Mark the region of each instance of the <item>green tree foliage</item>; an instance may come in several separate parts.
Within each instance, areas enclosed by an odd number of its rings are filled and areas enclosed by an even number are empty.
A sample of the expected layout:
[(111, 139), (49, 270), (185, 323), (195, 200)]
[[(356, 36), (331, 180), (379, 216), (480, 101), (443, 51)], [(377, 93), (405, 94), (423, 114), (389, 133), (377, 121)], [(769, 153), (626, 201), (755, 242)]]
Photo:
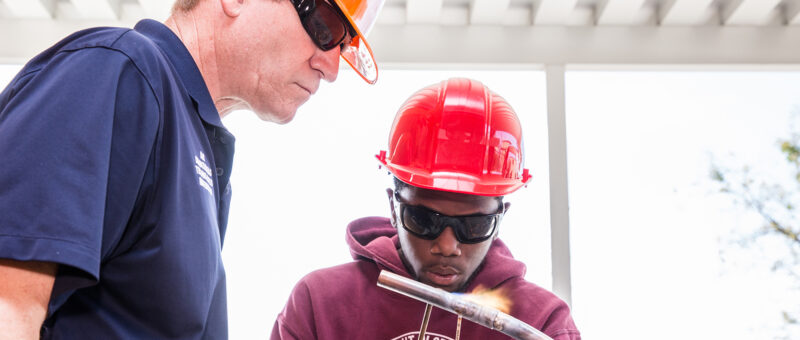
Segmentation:
[[(755, 174), (749, 165), (737, 170), (730, 170), (717, 165), (712, 166), (710, 177), (718, 185), (719, 191), (733, 199), (738, 204), (757, 213), (763, 221), (763, 225), (755, 233), (747, 235), (739, 235), (739, 244), (746, 247), (764, 238), (780, 239), (786, 248), (781, 254), (786, 254), (785, 258), (775, 259), (771, 270), (788, 274), (796, 281), (796, 285), (800, 290), (800, 219), (797, 208), (800, 203), (800, 128), (800, 113), (793, 115), (794, 120), (789, 128), (793, 131), (789, 137), (778, 141), (778, 146), (786, 164), (780, 164), (781, 168), (786, 167), (788, 173), (785, 179)], [(800, 326), (800, 306), (794, 310), (782, 312), (783, 320), (787, 326)], [(771, 164), (758, 164), (753, 167), (769, 167)]]

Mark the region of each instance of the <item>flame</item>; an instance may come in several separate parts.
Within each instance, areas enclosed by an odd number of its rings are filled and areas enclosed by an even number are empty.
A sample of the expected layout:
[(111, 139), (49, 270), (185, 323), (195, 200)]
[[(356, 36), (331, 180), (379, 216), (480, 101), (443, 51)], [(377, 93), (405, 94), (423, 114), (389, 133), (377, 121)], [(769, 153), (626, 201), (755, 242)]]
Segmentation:
[(502, 288), (494, 290), (485, 288), (479, 285), (472, 292), (463, 295), (464, 299), (478, 304), (496, 309), (509, 315), (512, 303), (506, 291), (506, 289)]

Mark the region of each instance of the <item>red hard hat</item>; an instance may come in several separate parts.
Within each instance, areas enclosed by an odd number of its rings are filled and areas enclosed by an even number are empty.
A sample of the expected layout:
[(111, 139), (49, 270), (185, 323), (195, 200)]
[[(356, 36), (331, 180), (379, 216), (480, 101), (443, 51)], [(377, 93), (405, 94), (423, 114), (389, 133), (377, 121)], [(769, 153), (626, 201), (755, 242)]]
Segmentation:
[(376, 157), (395, 176), (402, 181), (417, 187), (485, 196), (502, 196), (513, 192), (530, 180), (528, 169), (524, 169), (521, 126), (517, 116), (509, 104), (478, 81), (460, 78), (453, 78), (425, 88), (412, 95), (399, 109), (390, 132), (388, 152), (382, 151)]

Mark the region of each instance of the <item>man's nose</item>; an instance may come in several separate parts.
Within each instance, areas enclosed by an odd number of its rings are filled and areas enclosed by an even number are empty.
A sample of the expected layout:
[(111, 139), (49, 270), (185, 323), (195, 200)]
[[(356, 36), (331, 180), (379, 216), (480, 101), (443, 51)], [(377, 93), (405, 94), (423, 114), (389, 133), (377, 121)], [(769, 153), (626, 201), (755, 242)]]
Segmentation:
[(433, 242), (431, 252), (435, 254), (439, 254), (443, 256), (460, 256), (461, 254), (460, 243), (457, 239), (455, 234), (453, 228), (448, 226)]
[(340, 47), (338, 46), (327, 51), (323, 51), (318, 48), (316, 52), (312, 57), (311, 61), (311, 67), (321, 72), (323, 79), (329, 82), (335, 81), (337, 77), (339, 68), (340, 52)]

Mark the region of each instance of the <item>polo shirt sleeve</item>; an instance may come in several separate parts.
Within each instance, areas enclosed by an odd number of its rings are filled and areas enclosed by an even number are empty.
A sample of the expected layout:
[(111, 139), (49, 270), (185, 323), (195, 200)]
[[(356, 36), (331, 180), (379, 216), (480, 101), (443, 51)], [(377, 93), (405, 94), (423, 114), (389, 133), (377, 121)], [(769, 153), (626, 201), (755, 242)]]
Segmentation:
[[(0, 258), (60, 263), (59, 277), (71, 272), (66, 289), (75, 289), (97, 282), (104, 248), (109, 248), (103, 235), (120, 234), (120, 230), (104, 230), (108, 203), (116, 199), (108, 194), (111, 153), (115, 130), (129, 120), (143, 120), (137, 114), (158, 117), (158, 104), (148, 83), (126, 55), (113, 49), (94, 47), (57, 53), (45, 66), (28, 65), (0, 95), (0, 193)], [(135, 132), (142, 136), (141, 145), (133, 145), (123, 159), (148, 159), (158, 124), (155, 118), (155, 122), (126, 128), (143, 130)], [(134, 180), (129, 184), (135, 194), (140, 183)]]

